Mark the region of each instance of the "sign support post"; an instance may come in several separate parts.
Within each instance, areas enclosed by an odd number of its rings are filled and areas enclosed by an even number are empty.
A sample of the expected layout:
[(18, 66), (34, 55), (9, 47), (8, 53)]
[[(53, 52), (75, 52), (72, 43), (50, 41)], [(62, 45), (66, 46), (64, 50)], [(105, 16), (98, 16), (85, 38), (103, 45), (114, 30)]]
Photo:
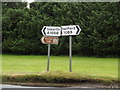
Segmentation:
[(69, 64), (70, 68), (70, 72), (72, 72), (72, 36), (69, 36), (69, 52), (70, 64), (69, 62), (70, 66)]
[(50, 61), (50, 44), (48, 44), (48, 56), (47, 67), (47, 71), (49, 71)]
[(67, 26), (44, 26), (41, 31), (42, 31), (43, 36), (44, 35), (41, 39), (42, 43), (44, 44), (48, 44), (48, 56), (47, 67), (47, 71), (49, 71), (50, 63), (50, 44), (58, 44), (59, 37), (58, 39), (58, 37), (63, 36), (69, 36), (69, 71), (72, 72), (72, 35), (79, 35), (79, 34), (81, 30), (82, 29), (78, 26), (80, 25), (69, 25)]

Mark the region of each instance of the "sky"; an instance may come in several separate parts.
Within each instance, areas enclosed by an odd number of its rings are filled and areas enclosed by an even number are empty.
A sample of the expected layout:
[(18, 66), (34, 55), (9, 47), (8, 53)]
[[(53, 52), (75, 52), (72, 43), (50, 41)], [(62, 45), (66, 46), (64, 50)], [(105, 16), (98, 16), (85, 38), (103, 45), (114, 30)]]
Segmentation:
[(28, 2), (27, 5), (28, 10), (30, 7), (30, 3), (34, 1), (35, 0), (22, 0), (22, 2)]
[(30, 3), (34, 1), (35, 0), (21, 0), (24, 1), (29, 2)]
[(34, 1), (35, 0), (26, 0), (30, 3)]

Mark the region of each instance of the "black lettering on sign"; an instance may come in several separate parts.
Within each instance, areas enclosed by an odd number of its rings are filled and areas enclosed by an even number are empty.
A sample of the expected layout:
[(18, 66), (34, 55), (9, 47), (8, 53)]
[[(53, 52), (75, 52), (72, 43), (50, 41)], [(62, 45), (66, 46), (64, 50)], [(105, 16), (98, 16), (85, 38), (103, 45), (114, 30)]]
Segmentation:
[(72, 31), (64, 31), (65, 34), (72, 34)]
[(60, 34), (58, 32), (48, 31), (47, 34), (50, 34), (55, 35)]

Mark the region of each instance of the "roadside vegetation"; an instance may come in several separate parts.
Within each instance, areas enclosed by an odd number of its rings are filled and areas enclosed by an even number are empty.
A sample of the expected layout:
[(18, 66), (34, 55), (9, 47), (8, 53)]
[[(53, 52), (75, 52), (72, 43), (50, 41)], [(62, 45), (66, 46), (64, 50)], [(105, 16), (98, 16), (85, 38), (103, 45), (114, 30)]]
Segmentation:
[[(81, 83), (85, 82), (98, 83), (110, 84), (117, 83), (118, 81), (118, 59), (116, 58), (105, 58), (87, 57), (73, 56), (73, 72), (69, 72), (69, 57), (67, 56), (51, 56), (50, 68), (50, 72), (46, 72), (46, 68), (47, 56), (29, 55), (4, 55), (2, 56), (3, 62), (3, 83), (15, 83), (13, 82), (20, 83), (47, 83), (47, 84), (49, 87), (48, 83), (58, 83), (61, 85), (62, 83)], [(70, 84), (66, 84), (68, 85)]]
[[(73, 36), (72, 45), (73, 49), (73, 53), (74, 55), (97, 56), (101, 57), (110, 56), (119, 57), (120, 45), (119, 38), (119, 13), (118, 15), (119, 7), (119, 3), (111, 3), (107, 2), (101, 3), (102, 2), (92, 3), (88, 2), (84, 3), (72, 2), (66, 2), (62, 3), (58, 2), (35, 2), (30, 4), (31, 8), (29, 9), (26, 8), (26, 3), (10, 2), (3, 2), (2, 5), (2, 50), (4, 54), (18, 54), (41, 55), (45, 55), (47, 52), (47, 45), (42, 44), (40, 40), (43, 35), (42, 35), (41, 31), (44, 25), (45, 26), (55, 26), (74, 25), (78, 25), (81, 27), (81, 31), (79, 35), (75, 36)], [(69, 40), (68, 37), (59, 37), (59, 44), (57, 45), (51, 45), (51, 50), (52, 55), (68, 55)]]

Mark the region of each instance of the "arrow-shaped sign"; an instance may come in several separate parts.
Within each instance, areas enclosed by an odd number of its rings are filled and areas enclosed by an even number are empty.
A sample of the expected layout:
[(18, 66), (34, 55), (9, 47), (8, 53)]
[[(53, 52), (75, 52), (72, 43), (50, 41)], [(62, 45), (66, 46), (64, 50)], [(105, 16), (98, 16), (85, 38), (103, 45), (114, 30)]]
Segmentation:
[(59, 38), (57, 37), (52, 37), (44, 36), (41, 38), (41, 42), (44, 44), (58, 44), (59, 40)]
[(80, 25), (71, 25), (67, 26), (61, 26), (62, 28), (62, 36), (66, 36), (75, 35), (79, 35), (79, 34), (81, 30), (82, 29), (78, 26)]
[(45, 36), (61, 36), (61, 27), (55, 26), (44, 26), (42, 29), (42, 34)]

